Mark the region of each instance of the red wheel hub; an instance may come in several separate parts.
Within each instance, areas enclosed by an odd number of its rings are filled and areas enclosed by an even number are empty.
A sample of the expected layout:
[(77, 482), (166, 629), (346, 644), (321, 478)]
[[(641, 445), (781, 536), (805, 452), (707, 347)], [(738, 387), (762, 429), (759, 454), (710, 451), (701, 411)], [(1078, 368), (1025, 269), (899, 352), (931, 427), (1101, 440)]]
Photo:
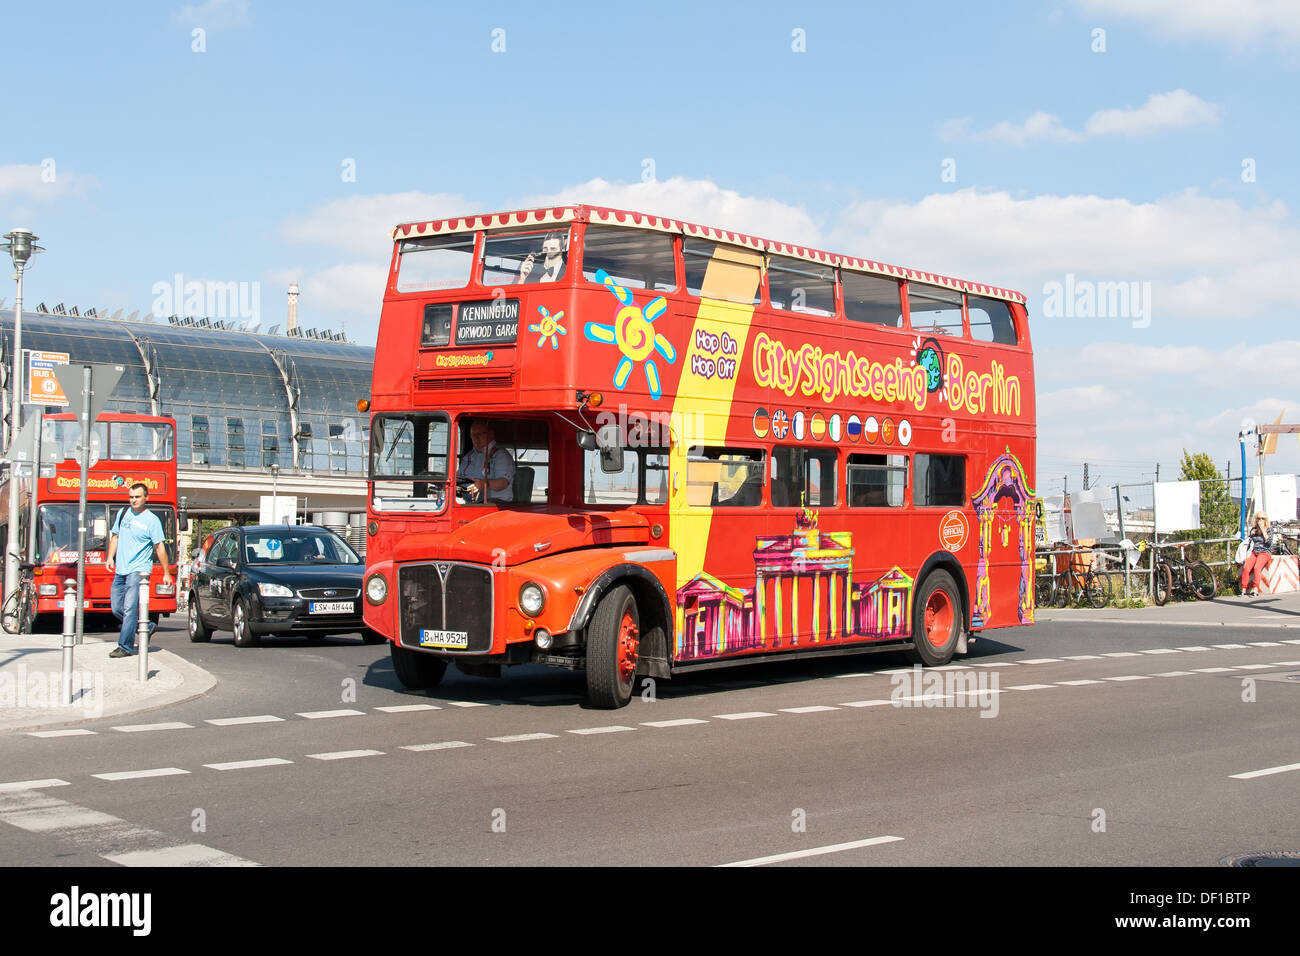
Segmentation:
[(924, 613), (924, 625), (926, 638), (933, 647), (942, 648), (947, 644), (951, 636), (954, 619), (954, 609), (953, 604), (946, 592), (940, 588), (931, 593), (927, 600)]
[(639, 644), (639, 630), (630, 612), (625, 612), (619, 629), (618, 650), (618, 664), (620, 679), (625, 684), (629, 683), (634, 675), (638, 658)]

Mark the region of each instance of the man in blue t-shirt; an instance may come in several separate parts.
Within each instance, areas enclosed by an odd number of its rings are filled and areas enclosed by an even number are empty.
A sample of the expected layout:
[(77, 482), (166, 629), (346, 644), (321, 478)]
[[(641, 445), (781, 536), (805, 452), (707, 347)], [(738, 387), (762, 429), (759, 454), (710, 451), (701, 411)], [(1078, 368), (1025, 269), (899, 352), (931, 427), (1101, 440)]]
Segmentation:
[[(144, 483), (134, 483), (129, 488), (130, 507), (121, 509), (112, 528), (106, 556), (106, 570), (114, 574), (111, 591), (111, 611), (122, 623), (118, 646), (108, 656), (118, 658), (136, 654), (135, 644), (139, 601), (138, 590), (140, 582), (149, 580), (155, 555), (163, 568), (163, 585), (168, 588), (172, 585), (161, 523), (156, 515), (146, 509), (148, 490)], [(156, 626), (152, 621), (148, 629), (151, 635)]]

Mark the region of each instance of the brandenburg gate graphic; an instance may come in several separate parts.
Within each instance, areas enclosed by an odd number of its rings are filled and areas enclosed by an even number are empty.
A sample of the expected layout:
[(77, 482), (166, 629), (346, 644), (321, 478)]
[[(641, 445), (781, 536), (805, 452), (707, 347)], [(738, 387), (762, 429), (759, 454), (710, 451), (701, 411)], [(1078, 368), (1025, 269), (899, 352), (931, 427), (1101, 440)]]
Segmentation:
[(796, 516), (796, 527), (792, 534), (757, 537), (754, 553), (755, 586), (744, 589), (733, 587), (704, 572), (678, 590), (677, 601), (684, 621), (677, 640), (676, 656), (678, 660), (717, 656), (735, 652), (798, 646), (802, 641), (814, 644), (840, 641), (907, 637), (910, 633), (913, 579), (896, 567), (868, 586), (852, 582), (853, 532), (823, 532), (817, 527), (817, 513), (805, 509)]

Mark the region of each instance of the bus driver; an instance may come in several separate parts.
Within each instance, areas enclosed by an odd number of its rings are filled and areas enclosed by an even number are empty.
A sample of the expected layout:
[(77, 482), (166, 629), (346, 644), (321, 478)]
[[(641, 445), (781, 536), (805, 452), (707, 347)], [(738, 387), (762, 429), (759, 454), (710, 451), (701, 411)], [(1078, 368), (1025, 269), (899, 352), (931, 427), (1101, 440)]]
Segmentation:
[(497, 502), (510, 503), (513, 499), (512, 487), (515, 474), (515, 462), (510, 452), (496, 444), (494, 428), (490, 421), (482, 419), (472, 421), (470, 428), (471, 449), (461, 457), (457, 472), (458, 478), (470, 479), (474, 489), (468, 493), (468, 500), (482, 502)]

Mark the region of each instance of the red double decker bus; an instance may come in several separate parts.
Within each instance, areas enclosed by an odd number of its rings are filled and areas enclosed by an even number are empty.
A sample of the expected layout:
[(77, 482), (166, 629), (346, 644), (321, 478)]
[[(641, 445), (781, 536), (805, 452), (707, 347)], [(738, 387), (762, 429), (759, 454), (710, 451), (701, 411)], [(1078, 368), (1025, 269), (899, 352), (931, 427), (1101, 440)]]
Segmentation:
[[(104, 566), (109, 534), (119, 510), (128, 506), (128, 488), (139, 481), (149, 489), (148, 507), (162, 523), (171, 574), (176, 579), (177, 479), (175, 420), (168, 417), (105, 412), (92, 425), (91, 462), (87, 475), (85, 611), (91, 613), (109, 612), (112, 577)], [(78, 514), (81, 477), (77, 454), (81, 425), (74, 414), (46, 414), (42, 424), (42, 448), (57, 447), (59, 460), (50, 477), (20, 478), (19, 541), (23, 560), (32, 552), (32, 493), (35, 492), (34, 574), (38, 614), (62, 614), (65, 580), (76, 580), (78, 549)], [(176, 589), (162, 590), (162, 568), (155, 567), (151, 583), (150, 614), (156, 619), (176, 611)], [(8, 484), (0, 484), (0, 540), (8, 540)]]
[(1032, 357), (1024, 295), (1005, 289), (642, 214), (583, 205), (399, 225), (382, 312), (373, 379), (365, 621), (389, 638), (396, 675), (407, 687), (431, 687), (453, 660), (464, 673), (493, 675), (504, 665), (532, 662), (585, 670), (590, 702), (613, 708), (629, 701), (636, 678), (784, 657), (898, 650), (927, 665), (944, 664), (984, 628), (1031, 624), (1033, 617), (1035, 415)]

